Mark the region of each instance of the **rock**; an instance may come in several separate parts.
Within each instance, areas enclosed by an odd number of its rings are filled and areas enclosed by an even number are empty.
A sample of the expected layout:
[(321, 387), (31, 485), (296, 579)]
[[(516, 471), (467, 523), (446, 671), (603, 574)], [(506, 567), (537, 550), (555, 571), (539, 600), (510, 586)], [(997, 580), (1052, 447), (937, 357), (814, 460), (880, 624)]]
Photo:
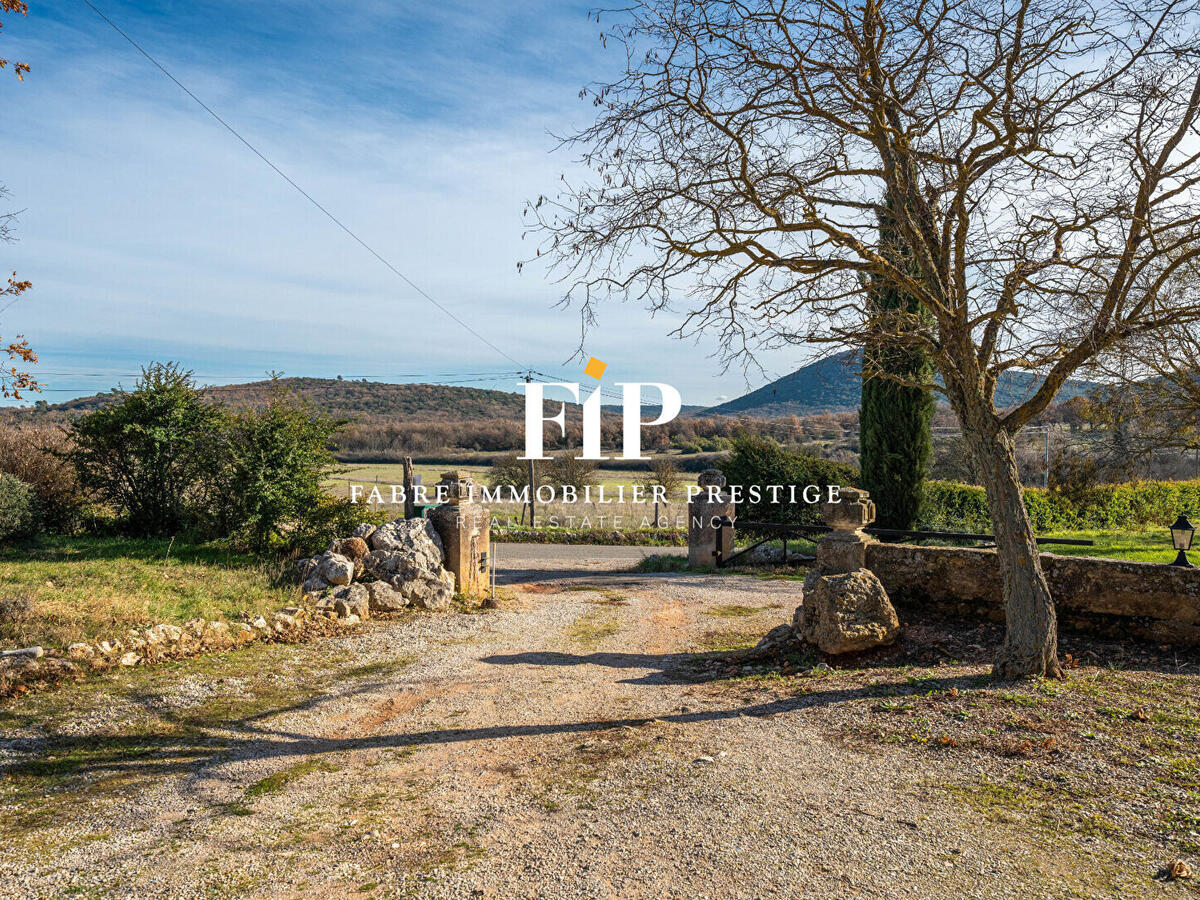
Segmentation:
[(1192, 870), (1190, 865), (1185, 861), (1181, 859), (1177, 859), (1170, 864), (1167, 868), (1167, 875), (1170, 880), (1186, 879), (1192, 877)]
[(712, 764), (716, 761), (712, 756), (706, 755), (702, 755), (693, 760), (693, 764)]
[(95, 652), (91, 645), (82, 642), (78, 642), (69, 645), (66, 650), (68, 657), (72, 659), (84, 660), (91, 659), (95, 656)]
[(129, 647), (133, 650), (141, 650), (145, 648), (148, 643), (141, 633), (131, 628), (127, 633), (127, 637), (126, 641)]
[(440, 568), (434, 571), (424, 572), (415, 577), (398, 583), (394, 579), (392, 584), (405, 598), (410, 606), (431, 610), (440, 610), (446, 608), (453, 598), (455, 579), (452, 573)]
[(235, 644), (240, 645), (254, 641), (257, 637), (257, 633), (254, 628), (247, 624), (239, 622), (230, 626), (230, 635)]
[(126, 667), (132, 667), (137, 665), (141, 660), (141, 655), (131, 651), (126, 653), (119, 658), (119, 665)]
[(178, 643), (183, 637), (184, 631), (178, 626), (165, 623), (161, 623), (146, 630), (145, 637), (148, 644), (157, 645), (169, 645)]
[(194, 637), (201, 638), (203, 634), (206, 622), (202, 617), (186, 621), (182, 627), (184, 631)]
[(44, 649), (40, 646), (34, 646), (32, 647), (0, 651), (0, 657), (37, 659), (44, 656)]
[(758, 643), (754, 649), (759, 650), (772, 650), (786, 646), (796, 640), (796, 636), (793, 626), (785, 623), (771, 629), (763, 639)]
[(361, 620), (359, 616), (355, 614), (350, 614), (339, 619), (340, 624), (347, 627), (351, 627), (360, 624)]
[(348, 537), (333, 542), (329, 549), (334, 553), (342, 556), (352, 561), (357, 561), (366, 556), (369, 551), (366, 541), (359, 537)]
[(372, 611), (381, 612), (397, 611), (406, 607), (409, 603), (402, 594), (391, 586), (387, 581), (377, 580), (365, 584), (369, 597), (369, 606)]
[(320, 556), (315, 556), (299, 559), (296, 563), (296, 571), (299, 578), (302, 582), (307, 580), (317, 573), (320, 565)]
[(394, 552), (401, 552), (414, 557), (426, 557), (440, 565), (443, 558), (443, 548), (441, 540), (431, 522), (424, 518), (407, 520), (399, 519), (382, 525), (372, 533), (369, 543), (372, 550)]
[(251, 627), (257, 631), (264, 631), (269, 630), (269, 624), (265, 618), (261, 616), (258, 616), (250, 622)]
[(338, 553), (327, 552), (322, 554), (319, 572), (321, 578), (330, 585), (347, 585), (353, 580), (355, 569), (354, 562)]
[(329, 585), (320, 575), (318, 570), (302, 583), (302, 593), (309, 594), (319, 593), (324, 591)]
[(369, 617), (370, 595), (367, 587), (361, 584), (351, 584), (334, 592), (332, 596), (332, 608), (339, 618), (353, 614), (359, 616), (361, 620)]
[(869, 569), (841, 574), (825, 575), (813, 570), (804, 581), (803, 602), (796, 612), (793, 623), (796, 634), (825, 653), (836, 654), (861, 651), (892, 642), (900, 631), (898, 617), (879, 579)]
[[(388, 523), (379, 527), (371, 537), (371, 545), (377, 547), (362, 560), (362, 566), (368, 575), (390, 584), (409, 606), (416, 606), (429, 610), (443, 610), (454, 597), (454, 575), (442, 568), (442, 542), (432, 524), (422, 517)], [(376, 609), (394, 608), (394, 599), (377, 589)]]
[(359, 538), (365, 541), (369, 541), (377, 526), (372, 523), (361, 523), (350, 533), (354, 537)]
[(205, 646), (211, 649), (225, 649), (233, 645), (234, 641), (227, 623), (218, 621), (209, 622), (203, 633), (202, 641)]
[(296, 617), (282, 610), (276, 612), (273, 617), (273, 623), (276, 631), (281, 631), (290, 629), (295, 627), (297, 623)]

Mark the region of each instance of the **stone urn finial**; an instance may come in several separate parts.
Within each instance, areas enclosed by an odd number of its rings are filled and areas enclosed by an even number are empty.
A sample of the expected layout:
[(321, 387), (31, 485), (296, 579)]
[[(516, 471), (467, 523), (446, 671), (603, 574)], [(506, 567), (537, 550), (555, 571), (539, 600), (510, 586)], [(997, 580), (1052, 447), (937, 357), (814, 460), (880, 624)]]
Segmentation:
[(726, 484), (726, 477), (718, 469), (712, 468), (701, 471), (697, 479), (697, 484), (703, 487), (712, 487), (723, 488)]
[(840, 488), (838, 501), (821, 504), (821, 512), (824, 520), (838, 538), (858, 540), (862, 539), (861, 530), (875, 520), (875, 505), (866, 490), (847, 488)]
[(446, 489), (444, 493), (449, 503), (457, 503), (471, 499), (474, 483), (470, 475), (454, 470), (443, 472), (437, 487), (445, 486)]

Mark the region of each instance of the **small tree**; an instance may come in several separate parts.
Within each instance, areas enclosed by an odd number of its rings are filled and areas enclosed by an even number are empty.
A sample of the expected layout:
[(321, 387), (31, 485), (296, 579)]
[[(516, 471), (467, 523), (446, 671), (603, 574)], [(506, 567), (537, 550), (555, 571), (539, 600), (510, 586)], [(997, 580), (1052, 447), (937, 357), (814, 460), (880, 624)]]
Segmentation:
[(133, 392), (117, 391), (115, 401), (73, 422), (70, 432), (72, 445), (66, 455), (75, 466), (80, 485), (114, 508), (133, 532), (146, 535), (173, 535), (196, 524), (210, 506), (213, 487), (212, 473), (219, 467), (222, 432), (229, 418), (222, 408), (205, 400), (193, 382), (192, 373), (173, 363), (156, 363), (144, 368)]
[(224, 452), (217, 475), (218, 489), (212, 495), (221, 533), (241, 533), (255, 549), (267, 548), (272, 538), (282, 534), (285, 526), (303, 522), (327, 500), (323, 482), (337, 465), (329, 444), (345, 422), (318, 413), (275, 387), (264, 410), (244, 410), (231, 417), (222, 442)]
[[(932, 449), (930, 425), (936, 404), (932, 393), (933, 371), (928, 352), (920, 346), (893, 345), (885, 332), (878, 340), (867, 339), (863, 352), (859, 443), (860, 449), (861, 486), (869, 492), (877, 507), (877, 526), (903, 530), (914, 529), (921, 508)], [(918, 318), (922, 314), (919, 301), (882, 276), (873, 277), (868, 297), (873, 313), (883, 319), (900, 311)], [(880, 221), (880, 244), (892, 248), (893, 258), (903, 254), (889, 216)], [(897, 266), (911, 267), (898, 258)]]
[[(649, 473), (639, 477), (638, 482), (646, 491), (654, 496), (654, 521), (657, 528), (659, 520), (659, 495), (665, 496), (668, 501), (678, 494), (683, 487), (684, 477), (670, 457), (660, 456), (651, 461)], [(657, 493), (653, 493), (656, 487), (662, 489)]]
[(545, 482), (557, 488), (573, 485), (581, 494), (585, 488), (595, 486), (599, 483), (595, 463), (589, 460), (577, 458), (571, 449), (555, 454), (546, 466)]

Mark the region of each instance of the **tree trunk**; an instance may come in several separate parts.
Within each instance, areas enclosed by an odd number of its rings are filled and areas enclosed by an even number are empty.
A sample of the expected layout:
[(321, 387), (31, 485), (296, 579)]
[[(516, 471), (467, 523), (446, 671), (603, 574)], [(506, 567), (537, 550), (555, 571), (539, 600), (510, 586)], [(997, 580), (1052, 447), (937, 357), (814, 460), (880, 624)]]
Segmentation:
[(1006, 638), (993, 670), (994, 677), (1006, 680), (1032, 676), (1061, 677), (1062, 671), (1058, 662), (1056, 612), (1042, 568), (1032, 526), (1024, 505), (1012, 436), (993, 422), (971, 424), (964, 431), (985, 487), (1001, 571), (1006, 615)]

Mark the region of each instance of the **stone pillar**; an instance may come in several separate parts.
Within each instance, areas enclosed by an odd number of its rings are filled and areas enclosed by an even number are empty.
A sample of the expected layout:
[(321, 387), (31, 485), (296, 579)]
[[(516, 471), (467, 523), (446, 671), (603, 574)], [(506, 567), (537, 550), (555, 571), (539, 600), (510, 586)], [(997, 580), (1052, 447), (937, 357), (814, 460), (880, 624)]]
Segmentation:
[(478, 599), (490, 594), (490, 511), (472, 500), (476, 487), (469, 476), (453, 471), (444, 473), (438, 486), (445, 486), (446, 502), (428, 512), (427, 517), (441, 538), (443, 549), (443, 566), (454, 574), (457, 594)]
[(817, 542), (817, 568), (822, 574), (831, 575), (860, 571), (866, 567), (867, 546), (874, 541), (861, 530), (875, 520), (875, 505), (866, 491), (852, 488), (841, 488), (838, 502), (821, 504), (822, 518), (833, 530)]
[(719, 528), (714, 524), (723, 517), (735, 520), (736, 508), (728, 492), (723, 490), (727, 481), (717, 469), (708, 469), (699, 474), (697, 482), (702, 489), (688, 504), (688, 566), (698, 568), (711, 567), (716, 564), (715, 552), (719, 550), (723, 559), (733, 553), (734, 527)]

